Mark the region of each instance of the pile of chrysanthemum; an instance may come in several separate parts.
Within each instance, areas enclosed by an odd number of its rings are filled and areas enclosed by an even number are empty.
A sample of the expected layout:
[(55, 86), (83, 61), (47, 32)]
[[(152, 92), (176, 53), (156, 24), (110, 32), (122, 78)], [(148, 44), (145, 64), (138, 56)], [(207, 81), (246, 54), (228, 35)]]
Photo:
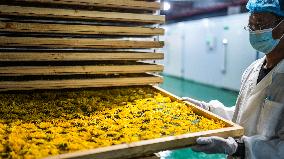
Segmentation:
[(209, 120), (193, 113), (190, 107), (180, 102), (173, 101), (169, 98), (161, 95), (153, 89), (148, 87), (132, 87), (128, 88), (105, 89), (99, 90), (80, 90), (69, 92), (64, 91), (58, 92), (53, 91), (44, 93), (14, 94), (0, 94), (0, 158), (38, 158), (80, 150), (89, 149), (117, 144), (126, 143), (168, 136), (221, 128), (226, 125), (220, 121)]

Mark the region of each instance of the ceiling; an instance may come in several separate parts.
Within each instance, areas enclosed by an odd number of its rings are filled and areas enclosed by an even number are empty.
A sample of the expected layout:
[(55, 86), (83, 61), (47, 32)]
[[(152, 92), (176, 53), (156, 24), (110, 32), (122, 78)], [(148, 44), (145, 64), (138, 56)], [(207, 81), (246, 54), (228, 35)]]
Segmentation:
[(240, 7), (241, 12), (242, 12), (246, 11), (245, 6), (247, 2), (247, 0), (161, 0), (162, 2), (166, 2), (170, 4), (171, 8), (169, 10), (160, 12), (166, 16), (168, 22), (177, 21), (181, 21), (186, 19), (190, 19), (194, 17), (203, 16), (205, 15), (210, 16), (211, 13), (213, 15), (219, 12), (224, 14), (224, 13), (228, 14), (227, 13), (228, 8), (235, 7)]

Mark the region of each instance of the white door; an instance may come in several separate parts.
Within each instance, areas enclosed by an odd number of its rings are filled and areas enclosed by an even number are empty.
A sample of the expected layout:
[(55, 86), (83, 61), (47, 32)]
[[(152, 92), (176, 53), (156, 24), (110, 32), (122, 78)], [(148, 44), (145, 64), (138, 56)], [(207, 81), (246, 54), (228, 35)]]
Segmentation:
[(220, 57), (217, 44), (218, 39), (220, 32), (214, 21), (210, 19), (203, 19), (201, 20), (190, 21), (185, 23), (185, 43), (186, 43), (184, 51), (185, 51), (184, 55), (185, 63), (185, 69), (184, 78), (198, 82), (219, 87), (221, 86), (220, 79), (222, 76), (219, 70)]
[(218, 19), (219, 27), (224, 28), (221, 36), (222, 40), (221, 44), (222, 48), (220, 51), (222, 52), (221, 60), (222, 59), (221, 65), (222, 79), (222, 87), (235, 90), (239, 90), (240, 86), (241, 77), (244, 71), (256, 58), (256, 52), (251, 46), (249, 40), (249, 35), (247, 31), (242, 28), (248, 23), (248, 14), (241, 14), (239, 15), (233, 15), (222, 19)]

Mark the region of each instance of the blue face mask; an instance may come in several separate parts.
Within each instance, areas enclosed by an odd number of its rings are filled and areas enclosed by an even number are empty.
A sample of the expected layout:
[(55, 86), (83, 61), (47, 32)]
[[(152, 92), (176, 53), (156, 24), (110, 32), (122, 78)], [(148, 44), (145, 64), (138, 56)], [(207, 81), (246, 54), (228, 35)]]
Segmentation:
[(269, 53), (279, 44), (280, 40), (281, 39), (274, 39), (272, 35), (273, 28), (268, 28), (270, 29), (258, 30), (254, 31), (250, 31), (250, 42), (253, 48), (260, 52), (267, 54)]

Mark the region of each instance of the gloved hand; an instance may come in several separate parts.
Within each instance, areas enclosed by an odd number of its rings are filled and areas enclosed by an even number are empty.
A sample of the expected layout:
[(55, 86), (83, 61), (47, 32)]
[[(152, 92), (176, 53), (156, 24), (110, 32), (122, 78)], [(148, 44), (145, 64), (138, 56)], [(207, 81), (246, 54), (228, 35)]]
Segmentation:
[(203, 152), (209, 154), (213, 154), (220, 153), (230, 155), (234, 154), (237, 150), (238, 145), (236, 141), (231, 137), (230, 137), (227, 139), (222, 138), (220, 137), (215, 136), (211, 137), (201, 137), (196, 140), (196, 141), (198, 145), (192, 147), (192, 150), (196, 152)]
[(209, 104), (203, 101), (199, 101), (188, 97), (182, 97), (182, 98), (183, 101), (187, 101), (197, 106), (206, 110), (209, 110)]

